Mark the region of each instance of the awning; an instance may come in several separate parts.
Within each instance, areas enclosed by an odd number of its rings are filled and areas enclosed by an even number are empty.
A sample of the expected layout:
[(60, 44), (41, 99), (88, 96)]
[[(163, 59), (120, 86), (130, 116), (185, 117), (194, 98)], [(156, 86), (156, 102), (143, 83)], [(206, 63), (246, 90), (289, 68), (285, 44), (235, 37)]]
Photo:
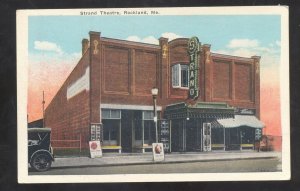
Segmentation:
[(217, 120), (213, 120), (212, 122), (211, 120), (211, 127), (214, 128), (224, 128)]
[(263, 128), (265, 125), (259, 120), (254, 116), (250, 115), (235, 115), (235, 117), (233, 118), (219, 119), (217, 120), (223, 127), (228, 128), (234, 128), (244, 126), (255, 128)]

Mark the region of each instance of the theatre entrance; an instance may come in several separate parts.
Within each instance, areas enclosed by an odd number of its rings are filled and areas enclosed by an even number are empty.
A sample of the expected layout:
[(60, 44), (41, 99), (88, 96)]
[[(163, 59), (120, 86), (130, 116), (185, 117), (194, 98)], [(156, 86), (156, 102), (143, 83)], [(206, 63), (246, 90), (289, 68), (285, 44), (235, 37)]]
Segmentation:
[(185, 152), (202, 151), (201, 144), (202, 140), (202, 136), (201, 131), (202, 131), (201, 124), (199, 120), (192, 119), (190, 120), (172, 120), (171, 122), (172, 126), (171, 137), (172, 141), (171, 144), (172, 148), (172, 152)]
[[(211, 151), (213, 144), (212, 141), (212, 129), (217, 127), (213, 125), (217, 118), (229, 118), (234, 116), (234, 109), (225, 103), (220, 103), (198, 102), (197, 104), (191, 105), (184, 103), (173, 104), (166, 107), (164, 114), (166, 119), (170, 120), (171, 140), (172, 152), (188, 152)], [(224, 141), (224, 137), (222, 140)], [(222, 133), (223, 136), (223, 130)]]

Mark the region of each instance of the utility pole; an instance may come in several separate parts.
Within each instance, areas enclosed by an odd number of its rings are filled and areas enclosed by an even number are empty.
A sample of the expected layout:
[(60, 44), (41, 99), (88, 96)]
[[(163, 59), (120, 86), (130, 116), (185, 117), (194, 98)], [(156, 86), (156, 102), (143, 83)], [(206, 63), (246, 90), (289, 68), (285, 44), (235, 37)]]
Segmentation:
[(44, 107), (45, 103), (44, 96), (44, 90), (43, 93), (43, 99), (42, 103), (43, 115), (43, 129), (45, 126), (45, 114)]

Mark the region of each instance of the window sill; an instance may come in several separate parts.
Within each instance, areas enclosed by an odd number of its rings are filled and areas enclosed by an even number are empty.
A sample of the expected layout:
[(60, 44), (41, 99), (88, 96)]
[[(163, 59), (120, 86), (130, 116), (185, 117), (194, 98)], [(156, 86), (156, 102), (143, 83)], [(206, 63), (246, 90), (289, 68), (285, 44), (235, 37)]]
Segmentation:
[(171, 87), (174, 89), (179, 89), (188, 90), (190, 88), (188, 87)]

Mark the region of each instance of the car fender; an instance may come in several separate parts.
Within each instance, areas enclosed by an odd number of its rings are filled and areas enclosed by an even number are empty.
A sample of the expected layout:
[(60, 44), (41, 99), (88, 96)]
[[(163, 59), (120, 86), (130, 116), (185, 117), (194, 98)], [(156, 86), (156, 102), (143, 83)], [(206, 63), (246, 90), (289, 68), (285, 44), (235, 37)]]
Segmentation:
[(29, 163), (30, 163), (33, 157), (37, 154), (41, 153), (45, 153), (50, 157), (52, 161), (54, 161), (54, 157), (52, 155), (48, 150), (41, 149), (36, 151), (31, 155), (30, 159)]

